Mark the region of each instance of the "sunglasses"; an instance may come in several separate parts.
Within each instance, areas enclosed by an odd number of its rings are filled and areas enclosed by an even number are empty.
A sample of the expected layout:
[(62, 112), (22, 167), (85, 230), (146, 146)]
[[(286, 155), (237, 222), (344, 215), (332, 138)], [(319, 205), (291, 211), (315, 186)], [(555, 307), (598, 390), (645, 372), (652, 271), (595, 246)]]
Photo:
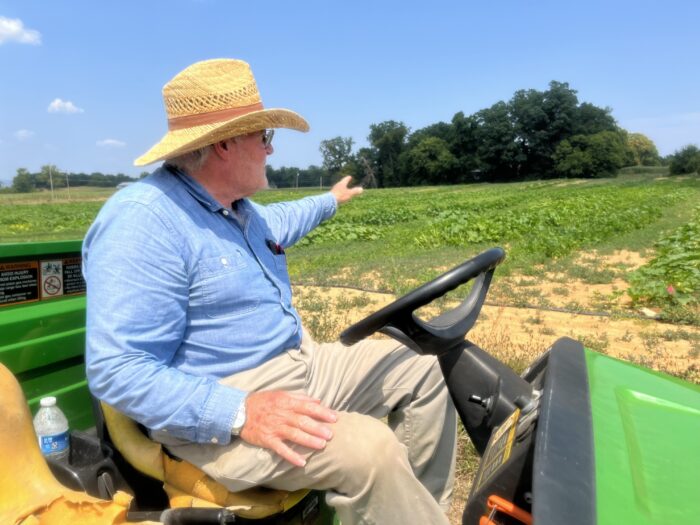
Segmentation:
[(262, 142), (265, 148), (267, 148), (271, 144), (275, 131), (274, 129), (266, 129), (268, 130), (263, 130), (262, 137)]

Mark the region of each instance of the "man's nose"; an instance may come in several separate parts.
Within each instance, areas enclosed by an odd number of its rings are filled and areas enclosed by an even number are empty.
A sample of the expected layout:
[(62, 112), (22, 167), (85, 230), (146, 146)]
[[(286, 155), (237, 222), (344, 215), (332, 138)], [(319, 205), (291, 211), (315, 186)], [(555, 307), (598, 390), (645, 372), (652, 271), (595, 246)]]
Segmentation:
[(274, 148), (272, 144), (269, 144), (266, 148), (266, 154), (269, 155), (273, 154), (274, 150)]

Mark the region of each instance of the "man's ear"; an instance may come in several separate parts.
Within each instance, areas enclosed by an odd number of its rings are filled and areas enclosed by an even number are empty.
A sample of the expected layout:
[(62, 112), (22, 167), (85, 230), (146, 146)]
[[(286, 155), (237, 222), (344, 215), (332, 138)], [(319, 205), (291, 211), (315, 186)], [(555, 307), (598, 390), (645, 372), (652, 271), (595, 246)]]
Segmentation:
[(213, 144), (212, 147), (214, 151), (218, 156), (223, 158), (224, 156), (228, 155), (229, 149), (227, 142), (228, 141), (220, 141), (218, 142)]

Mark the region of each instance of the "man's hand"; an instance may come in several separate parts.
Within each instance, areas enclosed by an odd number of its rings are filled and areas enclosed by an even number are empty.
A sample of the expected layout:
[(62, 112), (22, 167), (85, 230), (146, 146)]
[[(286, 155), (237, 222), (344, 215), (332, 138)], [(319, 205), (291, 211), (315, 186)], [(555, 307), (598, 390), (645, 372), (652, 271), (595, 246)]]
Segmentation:
[(338, 204), (342, 204), (350, 200), (355, 196), (360, 194), (364, 191), (360, 185), (349, 189), (348, 185), (353, 178), (350, 176), (346, 176), (335, 184), (330, 191), (335, 197)]
[(332, 431), (325, 423), (334, 423), (337, 419), (336, 412), (321, 405), (319, 400), (302, 394), (279, 391), (251, 392), (246, 399), (246, 421), (240, 434), (241, 439), (251, 444), (270, 449), (294, 465), (302, 467), (306, 464), (304, 457), (294, 451), (285, 441), (318, 450), (323, 449), (332, 436)]

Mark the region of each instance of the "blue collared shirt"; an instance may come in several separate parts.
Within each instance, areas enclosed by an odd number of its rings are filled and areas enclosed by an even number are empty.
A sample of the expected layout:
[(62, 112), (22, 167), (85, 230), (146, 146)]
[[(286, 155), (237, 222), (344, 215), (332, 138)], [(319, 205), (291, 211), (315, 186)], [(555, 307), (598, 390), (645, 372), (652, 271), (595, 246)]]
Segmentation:
[(337, 204), (331, 193), (263, 207), (245, 198), (236, 202), (235, 210), (219, 205), (197, 181), (173, 168), (160, 168), (147, 178), (116, 193), (101, 210), (87, 234), (83, 246), (83, 269), (87, 285), (87, 320), (86, 365), (90, 390), (99, 398), (151, 429), (164, 429), (173, 435), (193, 442), (228, 444), (232, 425), (246, 392), (219, 385), (218, 379), (253, 368), (285, 350), (300, 347), (302, 326), (293, 302), (283, 247), (288, 247), (335, 213)]

